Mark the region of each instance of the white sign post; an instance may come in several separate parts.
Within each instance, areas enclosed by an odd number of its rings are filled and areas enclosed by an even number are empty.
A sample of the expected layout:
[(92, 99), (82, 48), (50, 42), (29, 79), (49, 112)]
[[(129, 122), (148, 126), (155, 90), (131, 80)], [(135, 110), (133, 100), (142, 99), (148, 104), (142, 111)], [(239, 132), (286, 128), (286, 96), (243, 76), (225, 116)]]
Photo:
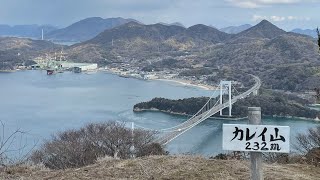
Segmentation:
[(290, 126), (282, 126), (260, 125), (256, 125), (234, 124), (223, 124), (223, 150), (242, 151), (265, 152), (289, 153), (290, 147), (289, 139), (290, 133)]
[(223, 124), (223, 150), (242, 151), (250, 151), (251, 167), (251, 179), (256, 180), (263, 180), (262, 163), (262, 152), (268, 152), (289, 153), (290, 149), (290, 127), (286, 126), (281, 126), (261, 125), (261, 111), (260, 107), (249, 107), (248, 110), (249, 125), (241, 124)]

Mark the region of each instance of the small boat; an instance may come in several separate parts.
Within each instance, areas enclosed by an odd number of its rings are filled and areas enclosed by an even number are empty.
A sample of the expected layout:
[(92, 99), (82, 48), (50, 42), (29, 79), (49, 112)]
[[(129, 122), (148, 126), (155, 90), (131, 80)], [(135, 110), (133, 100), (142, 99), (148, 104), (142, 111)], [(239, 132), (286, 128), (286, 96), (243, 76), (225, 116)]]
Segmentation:
[(130, 78), (130, 76), (125, 74), (120, 74), (119, 77), (128, 78)]
[(47, 75), (53, 75), (54, 74), (54, 70), (47, 70)]
[(82, 71), (83, 70), (79, 67), (73, 67), (73, 72), (76, 73), (81, 73)]

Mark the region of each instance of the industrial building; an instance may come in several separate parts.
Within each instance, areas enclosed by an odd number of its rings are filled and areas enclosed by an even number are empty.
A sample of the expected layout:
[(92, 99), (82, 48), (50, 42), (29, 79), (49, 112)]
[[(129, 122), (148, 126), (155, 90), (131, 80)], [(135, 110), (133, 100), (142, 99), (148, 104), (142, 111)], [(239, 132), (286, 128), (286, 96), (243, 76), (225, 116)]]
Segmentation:
[(65, 62), (61, 62), (62, 68), (65, 69), (77, 69), (81, 71), (90, 71), (98, 69), (98, 64), (94, 63), (77, 63)]

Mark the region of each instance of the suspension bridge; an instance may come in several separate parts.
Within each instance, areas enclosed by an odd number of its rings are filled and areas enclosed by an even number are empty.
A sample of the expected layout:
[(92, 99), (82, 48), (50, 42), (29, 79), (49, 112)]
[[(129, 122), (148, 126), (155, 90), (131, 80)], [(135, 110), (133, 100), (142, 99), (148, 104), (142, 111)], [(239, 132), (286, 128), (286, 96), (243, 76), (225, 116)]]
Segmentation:
[[(261, 85), (261, 80), (257, 76), (251, 75), (256, 83), (250, 89), (236, 96), (232, 97), (231, 92), (231, 81), (221, 81), (219, 85), (220, 87), (220, 99), (216, 100), (217, 95), (213, 94), (206, 103), (199, 111), (186, 121), (176, 126), (165, 129), (157, 130), (165, 133), (155, 141), (161, 145), (165, 145), (184, 133), (205, 120), (217, 113), (220, 112), (220, 115), (222, 115), (222, 110), (229, 107), (229, 116), (231, 116), (232, 105), (240, 99), (243, 99), (251, 94), (256, 95)], [(228, 90), (228, 95), (229, 97), (227, 102), (223, 102), (223, 95), (225, 92), (225, 90)]]

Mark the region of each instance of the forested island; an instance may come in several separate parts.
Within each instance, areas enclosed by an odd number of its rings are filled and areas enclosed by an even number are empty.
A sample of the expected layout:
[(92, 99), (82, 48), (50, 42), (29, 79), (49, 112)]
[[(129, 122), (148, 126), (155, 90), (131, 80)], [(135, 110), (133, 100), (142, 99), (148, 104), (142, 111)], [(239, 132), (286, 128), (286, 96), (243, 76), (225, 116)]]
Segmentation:
[[(257, 96), (251, 96), (240, 100), (235, 103), (232, 108), (232, 113), (233, 117), (239, 118), (247, 116), (247, 107), (261, 107), (262, 114), (265, 116), (298, 117), (308, 118), (315, 119), (320, 116), (320, 112), (311, 109), (306, 106), (311, 103), (309, 101), (293, 95), (286, 94), (282, 92), (277, 92), (269, 90), (261, 90), (261, 93)], [(152, 111), (160, 111), (173, 114), (190, 115), (194, 114), (208, 101), (208, 97), (194, 97), (190, 98), (174, 100), (162, 98), (155, 98), (150, 101), (146, 102), (142, 102), (135, 105), (132, 110), (136, 112), (154, 110)], [(225, 111), (224, 114), (228, 114), (228, 107), (222, 111)], [(218, 117), (218, 114), (214, 115)]]

